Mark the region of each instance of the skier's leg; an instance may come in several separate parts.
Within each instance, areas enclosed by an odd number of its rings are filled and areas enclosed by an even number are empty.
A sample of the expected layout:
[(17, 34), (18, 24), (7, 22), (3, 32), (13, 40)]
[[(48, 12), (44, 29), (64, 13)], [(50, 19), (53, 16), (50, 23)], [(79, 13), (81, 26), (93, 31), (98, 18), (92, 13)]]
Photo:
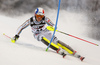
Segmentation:
[(59, 46), (70, 54), (74, 54), (75, 51), (68, 45), (59, 40), (58, 41), (57, 45)]
[(75, 51), (68, 45), (59, 40), (58, 41), (57, 45), (59, 46), (70, 54), (75, 54)]
[[(52, 42), (50, 46), (50, 48), (51, 48), (57, 52), (58, 53), (62, 55), (64, 59), (64, 57), (67, 55), (63, 52), (65, 51), (57, 45)], [(48, 46), (50, 42), (50, 40), (49, 40), (45, 37), (43, 37), (41, 41), (46, 45)]]
[[(48, 47), (49, 43), (50, 43), (50, 39), (51, 37), (50, 37), (50, 33), (49, 34), (46, 31), (45, 34), (44, 33), (43, 34), (42, 33), (41, 34), (34, 34), (35, 39), (37, 39), (39, 41), (43, 42), (45, 45), (47, 45)], [(53, 39), (53, 42), (51, 43), (50, 48), (56, 51), (57, 53), (61, 54), (64, 57), (67, 55), (64, 53), (64, 50), (57, 45), (55, 44), (57, 42), (57, 38), (56, 37)], [(46, 34), (47, 34), (47, 35)], [(47, 37), (47, 38), (46, 37)], [(55, 42), (55, 43), (54, 43)]]
[(70, 54), (78, 58), (79, 58), (82, 62), (83, 60), (85, 58), (80, 55), (68, 45), (59, 40), (58, 41), (57, 45), (59, 46)]

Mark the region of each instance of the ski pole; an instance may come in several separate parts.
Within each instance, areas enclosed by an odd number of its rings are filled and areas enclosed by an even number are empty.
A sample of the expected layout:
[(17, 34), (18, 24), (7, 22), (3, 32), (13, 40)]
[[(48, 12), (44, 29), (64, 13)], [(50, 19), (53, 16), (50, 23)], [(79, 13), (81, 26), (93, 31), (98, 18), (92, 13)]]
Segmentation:
[(7, 36), (4, 32), (3, 35), (10, 39), (12, 38), (8, 36)]
[[(89, 41), (83, 39), (70, 34), (68, 34), (64, 32), (57, 30), (56, 31), (56, 32), (60, 32), (61, 33), (72, 37), (86, 42), (94, 45), (99, 46), (99, 45)], [(47, 29), (51, 31), (54, 31), (54, 28), (51, 26), (47, 26)]]
[(46, 50), (47, 51), (50, 46), (52, 41), (53, 41), (53, 38), (55, 34), (57, 26), (58, 20), (59, 15), (60, 5), (61, 0), (59, 0), (58, 9), (56, 21), (55, 27), (51, 40)]

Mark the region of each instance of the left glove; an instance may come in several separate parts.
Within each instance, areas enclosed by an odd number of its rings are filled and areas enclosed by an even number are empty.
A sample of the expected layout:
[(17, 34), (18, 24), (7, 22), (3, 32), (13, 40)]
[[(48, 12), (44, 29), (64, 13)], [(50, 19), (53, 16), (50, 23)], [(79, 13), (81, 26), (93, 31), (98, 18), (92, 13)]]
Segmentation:
[(11, 40), (12, 43), (14, 43), (18, 40), (19, 36), (20, 35), (15, 35)]

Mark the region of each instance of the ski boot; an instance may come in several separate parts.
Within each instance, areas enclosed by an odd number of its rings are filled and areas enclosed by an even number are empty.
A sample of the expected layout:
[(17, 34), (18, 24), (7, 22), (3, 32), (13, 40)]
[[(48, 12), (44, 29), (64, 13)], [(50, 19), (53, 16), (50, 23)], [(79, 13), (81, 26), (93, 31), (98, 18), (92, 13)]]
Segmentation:
[(67, 54), (64, 53), (63, 49), (58, 49), (57, 52), (58, 53), (62, 55), (64, 59), (65, 57)]
[(78, 58), (82, 61), (86, 58), (84, 57), (83, 57), (79, 55), (78, 55), (76, 51), (74, 51), (73, 55)]
[(80, 59), (82, 62), (85, 58), (86, 57), (80, 57)]

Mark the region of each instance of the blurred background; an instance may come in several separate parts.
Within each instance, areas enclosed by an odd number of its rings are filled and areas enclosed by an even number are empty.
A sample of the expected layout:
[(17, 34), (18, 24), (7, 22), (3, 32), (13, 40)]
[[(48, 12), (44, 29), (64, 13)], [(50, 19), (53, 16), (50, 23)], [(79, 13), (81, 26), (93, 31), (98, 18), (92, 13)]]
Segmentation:
[[(90, 25), (90, 29), (88, 33), (88, 37), (98, 40), (100, 40), (100, 0), (61, 0), (61, 10), (63, 10), (73, 12), (84, 12), (89, 20), (87, 21), (88, 25), (89, 27)], [(60, 0), (0, 0), (0, 13), (3, 14), (7, 15), (8, 16), (16, 16), (14, 15), (18, 16), (29, 13), (30, 13), (34, 14), (33, 13), (35, 9), (35, 8), (40, 7), (44, 7), (44, 9), (48, 10), (48, 8), (51, 9), (57, 9), (58, 5), (58, 1)]]

